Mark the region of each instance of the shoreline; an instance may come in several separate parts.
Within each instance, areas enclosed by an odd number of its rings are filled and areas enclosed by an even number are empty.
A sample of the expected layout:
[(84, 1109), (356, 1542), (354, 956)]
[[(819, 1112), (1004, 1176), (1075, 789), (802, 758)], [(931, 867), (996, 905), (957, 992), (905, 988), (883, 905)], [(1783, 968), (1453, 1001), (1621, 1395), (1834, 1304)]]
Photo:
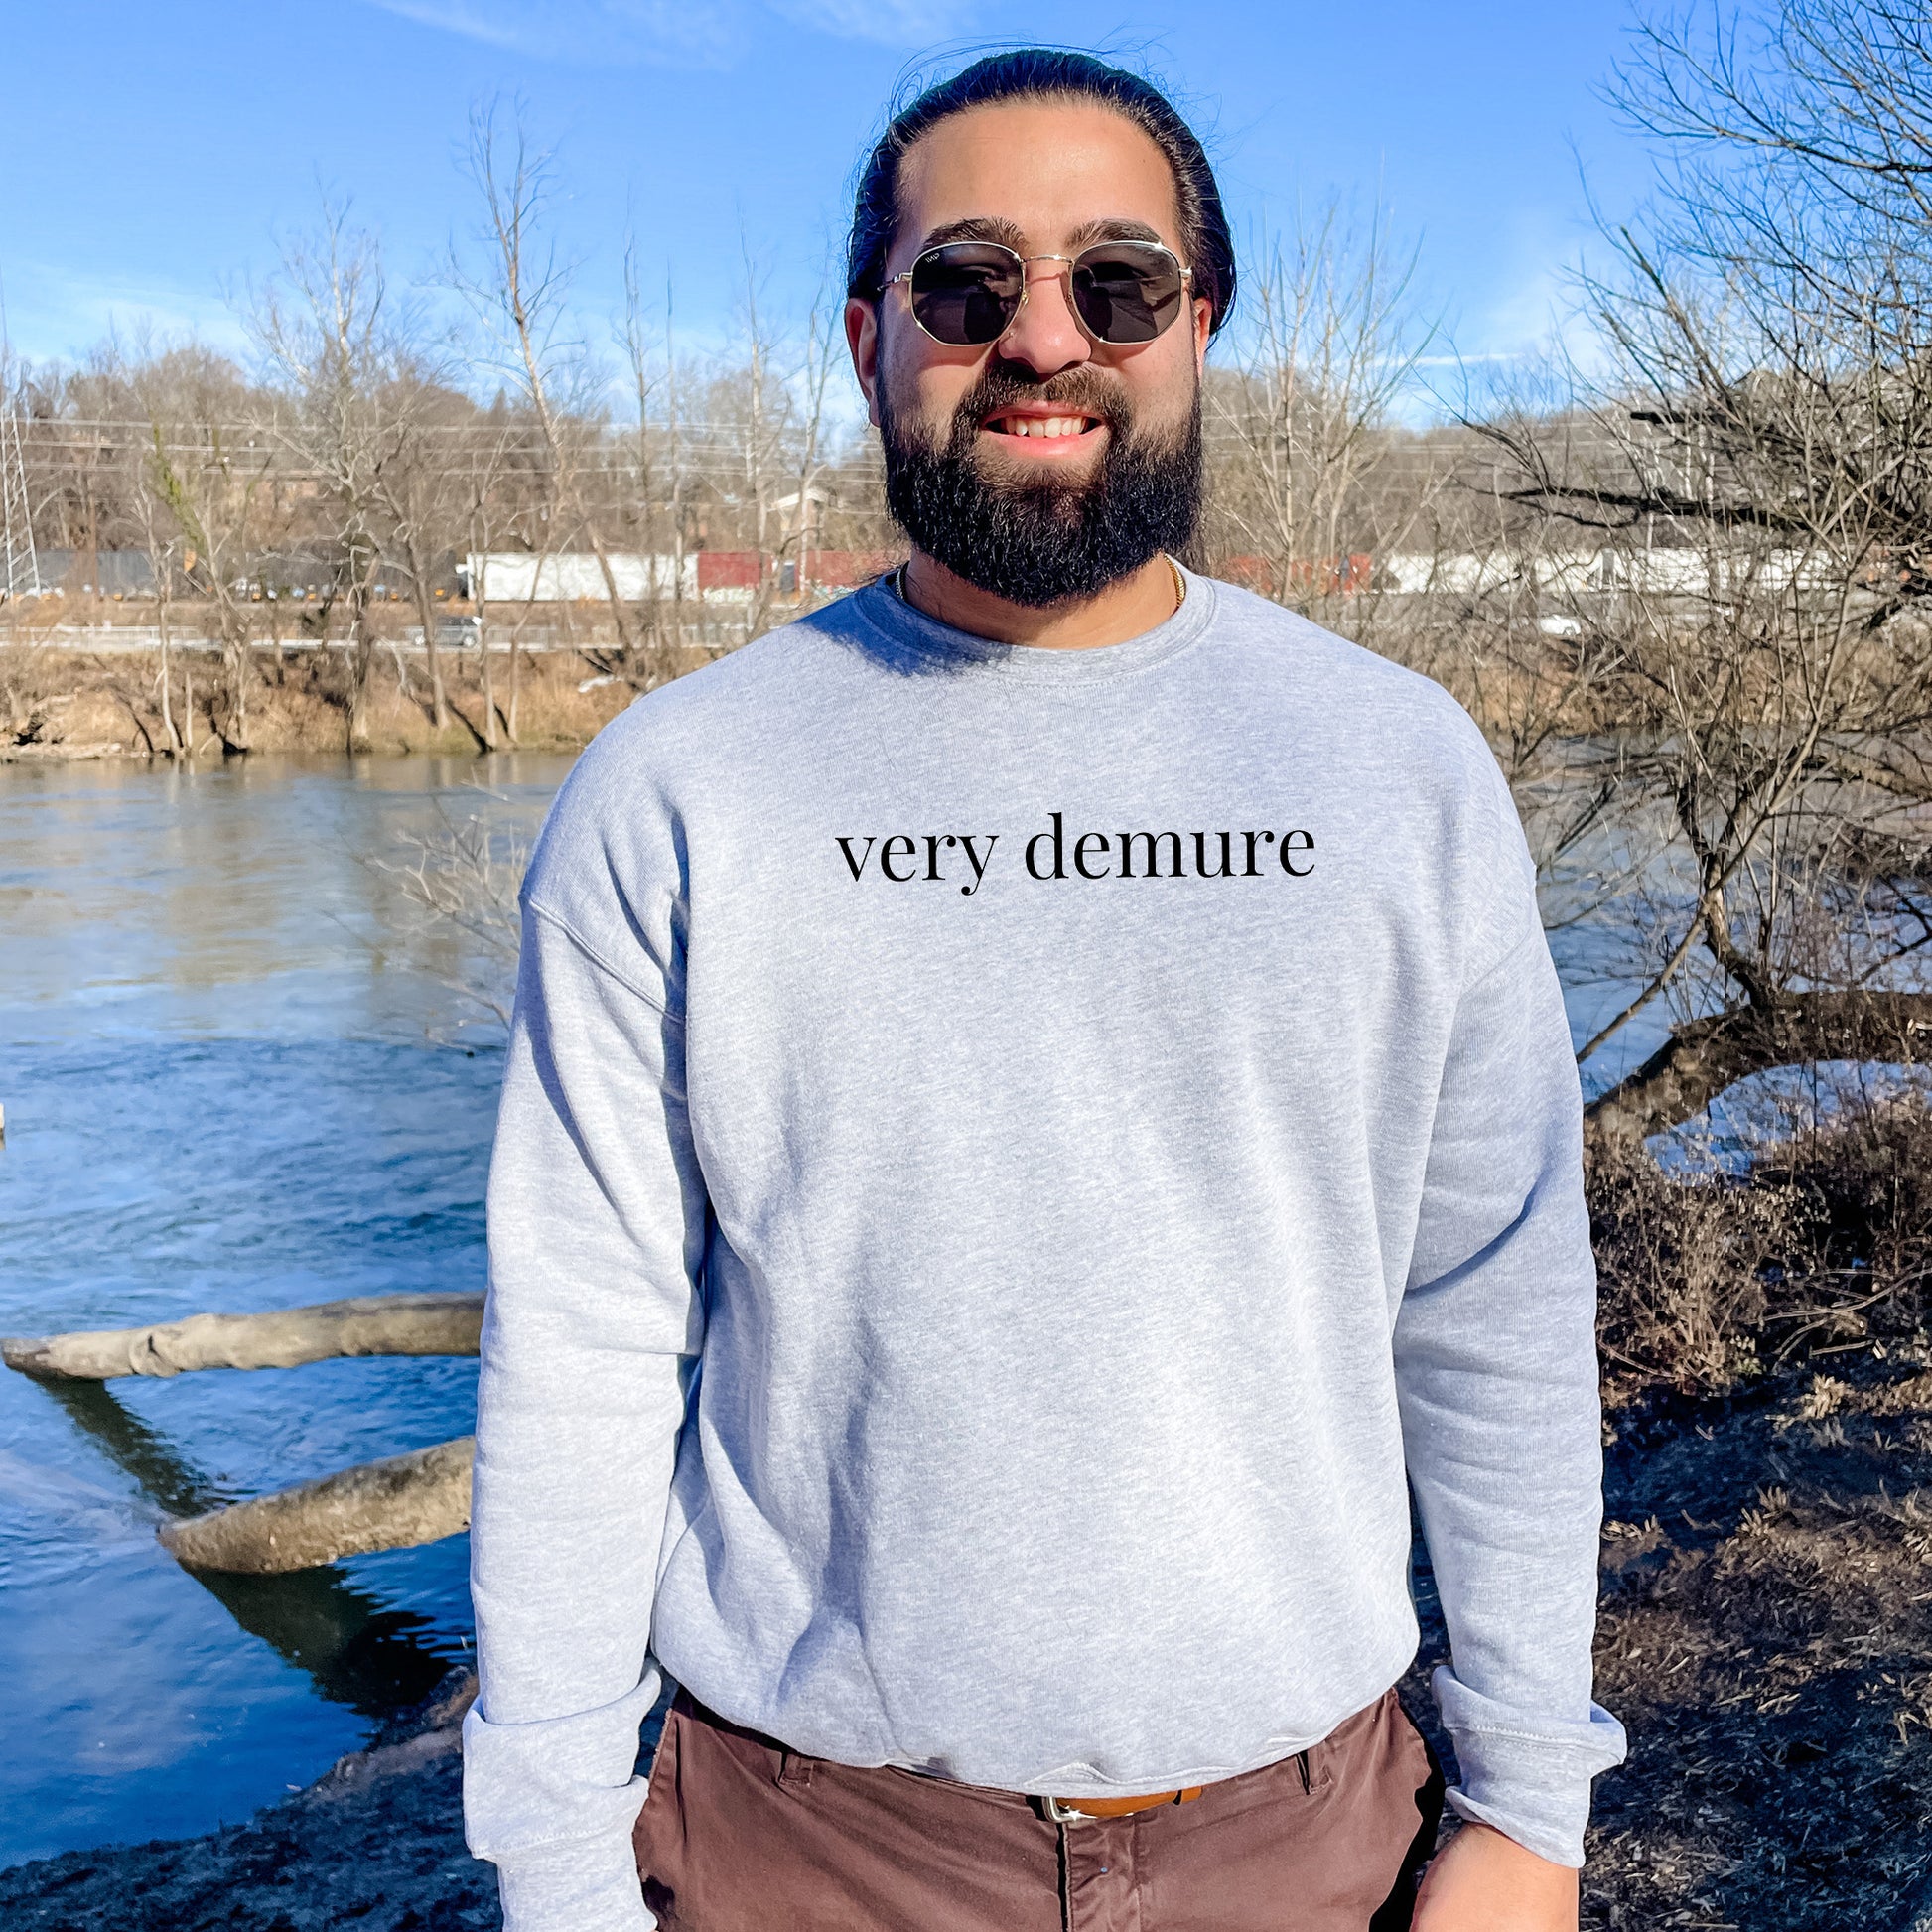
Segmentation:
[[(11, 1932), (329, 1932), (347, 1924), (363, 1932), (496, 1932), (501, 1923), (495, 1870), (466, 1849), (461, 1810), (461, 1725), (478, 1691), (475, 1672), (457, 1666), (422, 1704), (384, 1725), (364, 1748), (345, 1756), (308, 1786), (260, 1809), (246, 1820), (194, 1838), (114, 1845), (59, 1854), (0, 1870), (0, 1926)], [(668, 1683), (643, 1724), (638, 1768), (647, 1770), (672, 1691)]]
[(258, 755), (485, 757), (494, 753), (579, 751), (634, 698), (634, 686), (596, 668), (574, 648), (522, 652), (514, 670), (492, 650), (490, 704), (486, 706), (479, 653), (447, 650), (441, 654), (449, 723), (438, 727), (422, 658), (384, 645), (371, 664), (360, 734), (351, 746), (342, 652), (307, 642), (252, 654), (245, 683), (245, 713), (229, 710), (217, 661), (174, 653), (164, 685), (160, 649), (125, 650), (109, 656), (69, 648), (22, 650), (19, 664), (0, 666), (0, 764), (142, 760), (190, 766), (239, 762)]
[(372, 1932), (483, 1932), (501, 1925), (493, 1867), (470, 1857), (461, 1824), (461, 1724), (477, 1689), (473, 1672), (453, 1670), (424, 1704), (382, 1727), (364, 1749), (345, 1756), (312, 1784), (234, 1824), (197, 1838), (114, 1845), (55, 1855), (0, 1870), (0, 1926), (30, 1932), (177, 1932), (217, 1925), (231, 1932), (325, 1932), (347, 1923)]

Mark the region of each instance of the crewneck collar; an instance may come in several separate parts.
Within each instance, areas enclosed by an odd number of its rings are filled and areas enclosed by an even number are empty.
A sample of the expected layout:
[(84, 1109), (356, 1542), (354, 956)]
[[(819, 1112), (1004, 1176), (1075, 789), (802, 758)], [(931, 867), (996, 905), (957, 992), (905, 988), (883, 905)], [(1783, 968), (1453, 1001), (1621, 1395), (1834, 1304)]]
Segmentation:
[(1045, 684), (1079, 684), (1135, 675), (1175, 655), (1196, 640), (1212, 620), (1216, 600), (1214, 583), (1181, 567), (1185, 595), (1175, 614), (1150, 631), (1114, 644), (1067, 648), (1002, 643), (937, 621), (903, 599), (883, 578), (855, 594), (851, 605), (869, 625), (892, 642), (961, 673)]

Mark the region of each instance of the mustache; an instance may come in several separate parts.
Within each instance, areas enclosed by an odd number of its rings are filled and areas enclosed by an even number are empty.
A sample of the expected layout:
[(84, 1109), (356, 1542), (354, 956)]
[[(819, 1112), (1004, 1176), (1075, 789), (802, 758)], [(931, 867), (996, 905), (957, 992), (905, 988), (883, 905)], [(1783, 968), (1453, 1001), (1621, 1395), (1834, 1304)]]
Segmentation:
[(1117, 379), (1088, 365), (1064, 371), (1041, 381), (1018, 363), (990, 362), (955, 409), (951, 440), (956, 451), (969, 448), (989, 414), (1018, 403), (1043, 404), (1094, 417), (1117, 437), (1132, 428), (1134, 416)]

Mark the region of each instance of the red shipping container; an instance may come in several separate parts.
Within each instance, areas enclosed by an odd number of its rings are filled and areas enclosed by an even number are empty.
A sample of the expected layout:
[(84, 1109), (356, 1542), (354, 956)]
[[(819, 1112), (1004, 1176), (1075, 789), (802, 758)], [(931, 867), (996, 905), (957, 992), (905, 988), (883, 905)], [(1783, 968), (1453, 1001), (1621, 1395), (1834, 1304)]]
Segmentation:
[(760, 575), (760, 557), (758, 551), (705, 551), (697, 552), (697, 582), (700, 593), (716, 589), (757, 589)]
[(873, 581), (898, 560), (892, 551), (863, 551), (819, 550), (806, 556), (805, 581), (820, 588), (843, 589), (856, 587)]

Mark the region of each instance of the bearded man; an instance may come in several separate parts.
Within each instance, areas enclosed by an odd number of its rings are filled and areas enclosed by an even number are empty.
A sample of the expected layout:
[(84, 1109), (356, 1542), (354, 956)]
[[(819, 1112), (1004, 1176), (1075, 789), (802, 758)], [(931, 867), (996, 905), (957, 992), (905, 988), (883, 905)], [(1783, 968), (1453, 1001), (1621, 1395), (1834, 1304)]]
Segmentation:
[[(508, 1932), (1553, 1932), (1573, 1927), (1590, 1777), (1622, 1752), (1589, 1688), (1601, 1467), (1578, 1082), (1517, 815), (1480, 732), (1440, 688), (1185, 565), (1200, 509), (1202, 357), (1235, 293), (1228, 225), (1200, 143), (1151, 84), (1080, 55), (1035, 50), (982, 60), (897, 116), (865, 169), (851, 240), (847, 334), (912, 555), (902, 570), (637, 702), (587, 751), (555, 804), (525, 885), (521, 975), (492, 1171), (473, 1543), (482, 1695), (465, 1727), (471, 1847), (498, 1863)], [(1458, 1761), (1461, 1829), (1430, 1866), (1443, 1780), (1393, 1691), (1419, 1642), (1409, 1584), (1413, 1492), (1453, 1648), (1433, 1686)], [(645, 1782), (636, 1742), (665, 1673), (681, 1687)]]

